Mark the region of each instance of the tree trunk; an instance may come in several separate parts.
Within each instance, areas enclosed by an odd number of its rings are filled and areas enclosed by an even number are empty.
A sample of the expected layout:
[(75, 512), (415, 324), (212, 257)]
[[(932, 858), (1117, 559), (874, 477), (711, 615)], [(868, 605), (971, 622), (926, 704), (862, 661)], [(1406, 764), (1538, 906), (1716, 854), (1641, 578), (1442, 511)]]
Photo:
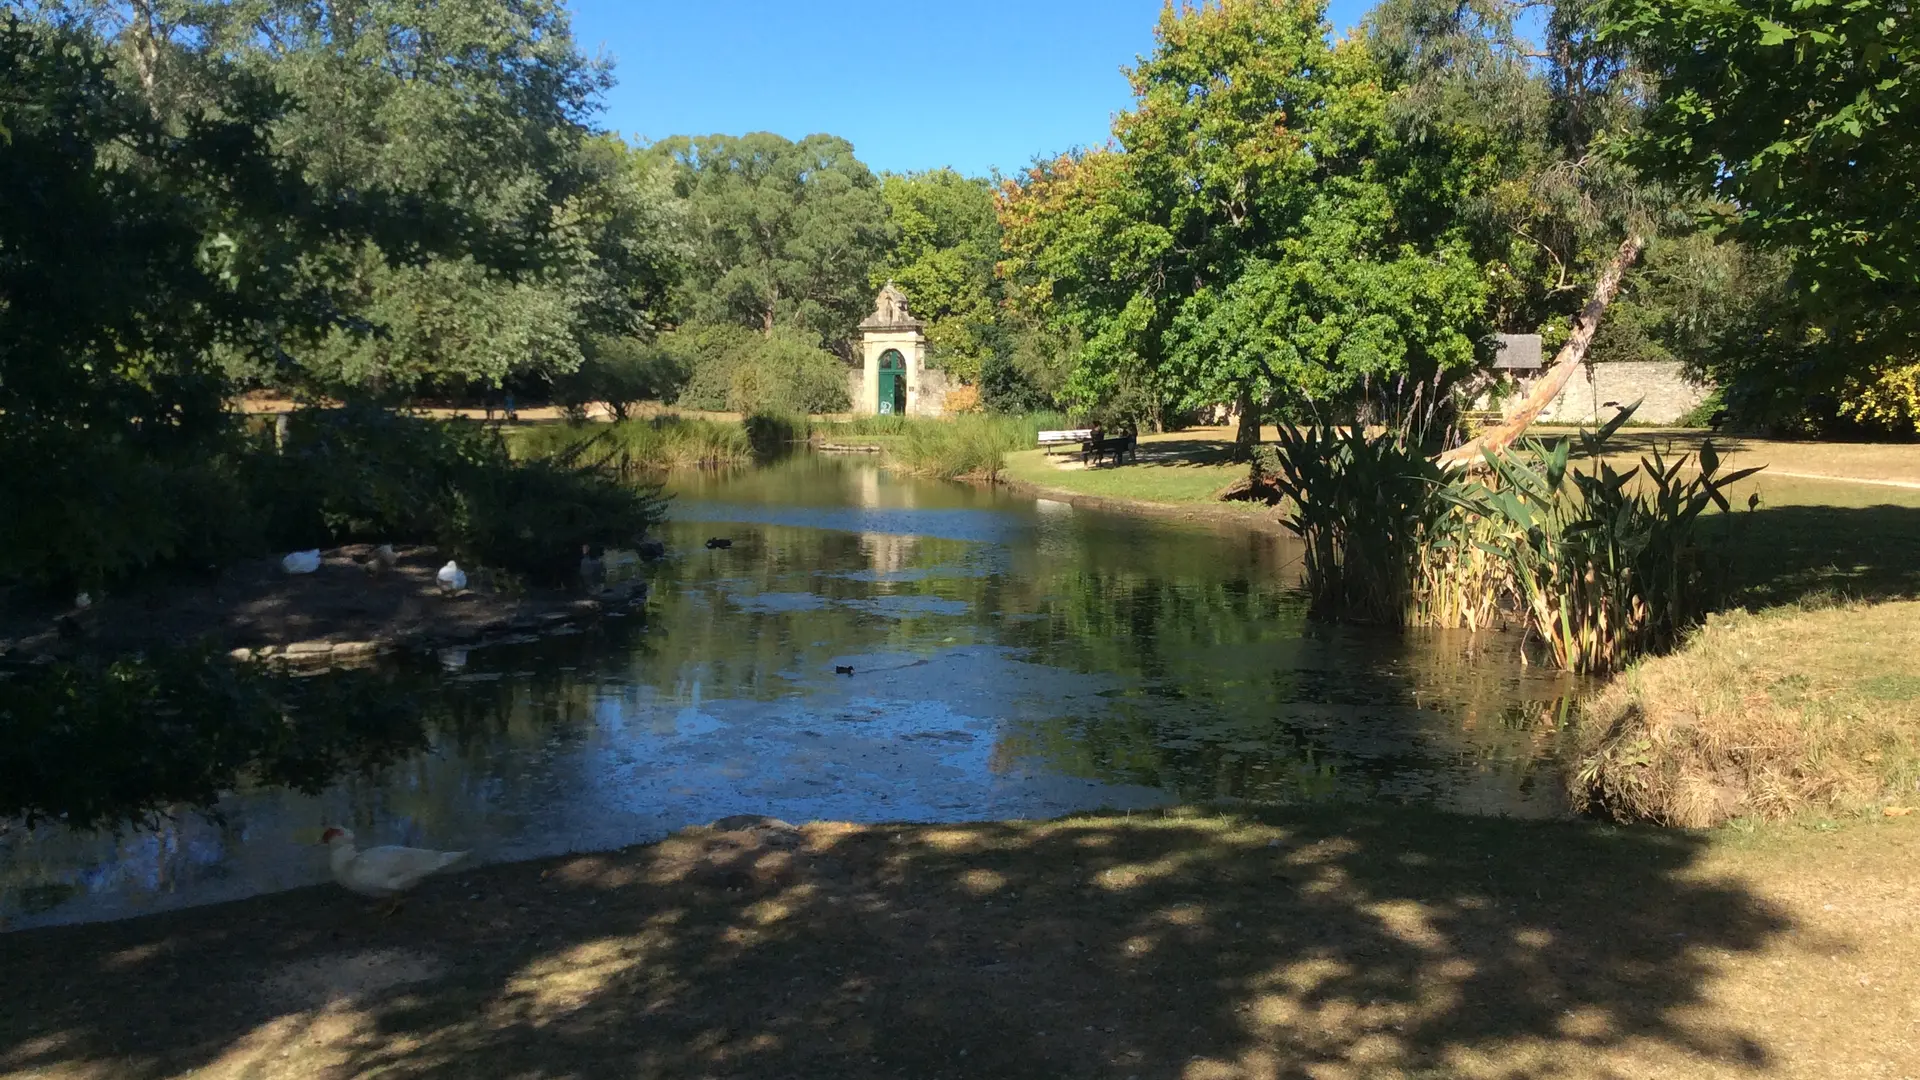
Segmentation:
[(1256, 446), (1260, 443), (1263, 418), (1261, 404), (1253, 394), (1253, 384), (1249, 381), (1241, 385), (1238, 398), (1239, 424), (1235, 439), (1234, 456), (1236, 460), (1250, 460)]
[(1457, 448), (1442, 454), (1436, 459), (1441, 465), (1470, 467), (1488, 452), (1499, 453), (1517, 439), (1562, 392), (1582, 365), (1605, 311), (1617, 294), (1625, 272), (1637, 259), (1645, 245), (1644, 238), (1631, 233), (1607, 265), (1597, 282), (1594, 294), (1576, 321), (1570, 338), (1555, 358), (1554, 365), (1529, 394), (1518, 411), (1505, 422)]

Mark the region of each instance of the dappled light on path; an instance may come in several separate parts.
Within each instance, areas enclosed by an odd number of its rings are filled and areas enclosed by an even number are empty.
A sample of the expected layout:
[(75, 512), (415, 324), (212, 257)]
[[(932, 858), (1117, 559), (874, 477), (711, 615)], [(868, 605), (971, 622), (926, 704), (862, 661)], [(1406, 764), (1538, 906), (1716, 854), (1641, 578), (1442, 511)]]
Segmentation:
[[(203, 1067), (212, 1076), (997, 1076), (1236, 1077), (1767, 1075), (1848, 1044), (1856, 1074), (1910, 1044), (1911, 1030), (1845, 1012), (1844, 992), (1819, 1026), (1798, 1018), (1793, 1002), (1756, 1002), (1742, 972), (1860, 953), (1861, 943), (1801, 924), (1794, 898), (1766, 897), (1694, 836), (1369, 808), (1281, 813), (1258, 820), (1185, 814), (924, 828), (831, 825), (691, 830), (655, 846), (553, 863), (495, 867), (434, 884), (394, 921), (374, 919), (332, 890), (310, 890), (144, 920), (13, 937), (0, 1012), (0, 1075), (166, 1077)], [(1913, 976), (1876, 999), (1896, 1018)]]

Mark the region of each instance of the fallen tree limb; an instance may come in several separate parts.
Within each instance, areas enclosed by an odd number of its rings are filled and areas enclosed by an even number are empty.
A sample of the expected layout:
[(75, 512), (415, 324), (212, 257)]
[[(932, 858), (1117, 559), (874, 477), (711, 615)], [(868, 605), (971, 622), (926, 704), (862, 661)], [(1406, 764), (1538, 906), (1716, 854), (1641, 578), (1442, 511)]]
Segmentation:
[(1501, 424), (1456, 448), (1439, 455), (1435, 460), (1444, 466), (1469, 467), (1482, 460), (1484, 453), (1502, 451), (1519, 437), (1559, 395), (1582, 365), (1605, 311), (1617, 294), (1625, 273), (1638, 258), (1645, 245), (1644, 238), (1631, 233), (1602, 272), (1593, 295), (1576, 321), (1570, 338), (1557, 355), (1552, 368), (1531, 391), (1517, 412)]

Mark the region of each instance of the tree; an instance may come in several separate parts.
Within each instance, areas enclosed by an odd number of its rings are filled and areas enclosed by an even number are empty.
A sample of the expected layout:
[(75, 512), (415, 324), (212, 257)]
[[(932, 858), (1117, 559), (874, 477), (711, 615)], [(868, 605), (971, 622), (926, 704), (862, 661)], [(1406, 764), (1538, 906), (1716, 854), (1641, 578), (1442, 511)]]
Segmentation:
[(1422, 171), (1432, 160), (1407, 153), (1388, 122), (1384, 74), (1359, 44), (1329, 45), (1322, 5), (1314, 0), (1227, 0), (1165, 11), (1154, 50), (1131, 72), (1136, 106), (1114, 121), (1115, 147), (1036, 167), (1003, 198), (1014, 275), (1029, 279), (1022, 294), (1086, 337), (1074, 391), (1083, 401), (1143, 383), (1184, 406), (1239, 399), (1242, 446), (1256, 441), (1263, 413), (1279, 396), (1326, 401), (1352, 395), (1368, 380), (1406, 376), (1423, 379), (1472, 364), (1475, 320), (1486, 299), (1483, 279), (1451, 212), (1460, 181)]
[(690, 321), (747, 325), (769, 336), (779, 327), (795, 328), (822, 339), (844, 356), (851, 356), (848, 342), (872, 301), (869, 285), (893, 235), (879, 183), (846, 141), (829, 135), (811, 135), (796, 143), (767, 132), (740, 136), (675, 137), (656, 144), (652, 151), (670, 164), (674, 195), (685, 200), (692, 247), (681, 308)]
[(276, 155), (266, 133), (290, 105), (282, 94), (239, 71), (208, 69), (202, 105), (161, 122), (143, 96), (117, 80), (110, 52), (85, 26), (25, 21), (9, 14), (0, 30), (0, 340), (0, 502), (12, 511), (0, 519), (0, 576), (63, 588), (85, 586), (199, 546), (202, 555), (222, 539), (194, 534), (189, 508), (204, 509), (209, 529), (240, 529), (247, 523), (216, 505), (231, 497), (234, 479), (225, 468), (237, 434), (225, 406), (226, 382), (207, 359), (216, 346), (257, 356), (322, 331), (340, 317), (332, 296), (303, 278), (299, 260), (314, 247), (379, 234), (401, 249), (410, 221), (386, 219), (375, 201), (323, 195)]
[(274, 145), (318, 188), (338, 196), (383, 191), (441, 231), (434, 256), (422, 262), (375, 240), (307, 251), (302, 268), (311, 281), (334, 290), (345, 317), (319, 341), (292, 342), (276, 365), (235, 364), (241, 374), (270, 381), (302, 381), (328, 388), (405, 389), (562, 374), (579, 365), (586, 335), (643, 333), (655, 322), (677, 259), (668, 190), (613, 139), (589, 140), (587, 122), (610, 76), (575, 50), (564, 7), (556, 0), (484, 0), (454, 5), (422, 5), (406, 0), (135, 0), (76, 0), (60, 6), (117, 37), (128, 77), (163, 123), (198, 105), (214, 72), (229, 65), (270, 84), (296, 102), (273, 122)]
[(978, 382), (987, 359), (995, 353), (999, 338), (998, 313), (1000, 290), (994, 272), (1002, 241), (990, 182), (966, 178), (948, 168), (919, 173), (886, 175), (881, 187), (897, 237), (885, 261), (869, 281), (875, 290), (890, 281), (902, 288), (915, 314), (927, 323), (926, 331), (935, 361), (964, 383)]
[(1920, 27), (1907, 5), (1857, 0), (1765, 0), (1737, 5), (1691, 0), (1611, 0), (1606, 37), (1636, 51), (1654, 76), (1658, 92), (1632, 150), (1637, 164), (1705, 196), (1731, 236), (1780, 254), (1789, 260), (1791, 279), (1745, 336), (1761, 352), (1731, 353), (1715, 372), (1752, 414), (1773, 421), (1824, 422), (1836, 408), (1858, 419), (1904, 423), (1900, 388), (1920, 349), (1920, 123)]
[(1920, 24), (1903, 5), (1854, 0), (1762, 0), (1737, 6), (1696, 0), (1614, 0), (1608, 36), (1631, 45), (1654, 71), (1659, 92), (1635, 147), (1637, 160), (1664, 175), (1703, 191), (1734, 211), (1733, 228), (1742, 237), (1795, 252), (1796, 273), (1825, 303), (1868, 304), (1896, 302), (1913, 315), (1920, 310), (1920, 123)]

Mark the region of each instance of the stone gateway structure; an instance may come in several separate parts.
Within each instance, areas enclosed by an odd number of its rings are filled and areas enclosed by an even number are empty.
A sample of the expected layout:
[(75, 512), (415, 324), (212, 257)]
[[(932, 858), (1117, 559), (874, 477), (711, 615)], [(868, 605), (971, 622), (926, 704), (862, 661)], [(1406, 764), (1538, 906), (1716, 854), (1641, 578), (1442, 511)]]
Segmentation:
[(890, 281), (878, 294), (873, 312), (859, 324), (861, 367), (849, 373), (849, 394), (855, 415), (902, 415), (937, 417), (944, 414), (948, 382), (943, 372), (928, 368), (928, 349), (923, 323), (911, 315), (905, 295)]

